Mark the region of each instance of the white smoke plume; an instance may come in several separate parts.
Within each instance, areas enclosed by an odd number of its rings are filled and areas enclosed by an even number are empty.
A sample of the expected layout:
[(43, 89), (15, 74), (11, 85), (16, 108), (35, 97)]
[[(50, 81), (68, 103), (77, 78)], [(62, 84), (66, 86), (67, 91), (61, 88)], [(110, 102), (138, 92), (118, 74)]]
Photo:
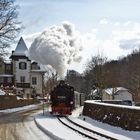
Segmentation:
[(75, 61), (76, 62), (80, 62), (82, 58), (80, 54), (80, 53), (82, 50), (82, 42), (79, 33), (75, 30), (74, 25), (68, 22), (64, 22), (61, 26), (53, 26), (49, 28), (48, 28), (36, 38), (35, 39), (31, 45), (30, 49), (30, 53), (31, 59), (33, 59), (41, 62), (42, 64), (47, 65), (49, 64), (50, 65), (57, 71), (60, 76), (63, 76), (66, 70), (67, 66), (71, 64), (71, 62)]

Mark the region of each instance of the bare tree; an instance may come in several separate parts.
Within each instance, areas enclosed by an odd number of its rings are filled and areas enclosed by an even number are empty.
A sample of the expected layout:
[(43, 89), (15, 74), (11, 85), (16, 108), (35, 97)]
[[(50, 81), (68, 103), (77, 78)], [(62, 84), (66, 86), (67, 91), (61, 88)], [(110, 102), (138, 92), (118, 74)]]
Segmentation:
[(86, 80), (93, 82), (89, 85), (93, 84), (91, 85), (94, 86), (95, 86), (99, 88), (100, 94), (99, 92), (101, 99), (102, 97), (102, 90), (105, 86), (105, 71), (103, 70), (103, 66), (107, 60), (107, 58), (102, 56), (102, 55), (97, 54), (99, 55), (92, 57), (91, 61), (88, 62), (86, 70), (86, 73), (89, 73), (85, 76), (89, 76), (87, 77), (91, 78)]
[(127, 85), (129, 88), (130, 89), (135, 92), (134, 99), (136, 100), (140, 100), (140, 67), (139, 62), (140, 56), (140, 52), (139, 50), (132, 53), (132, 54), (128, 56), (127, 61), (128, 61), (127, 68), (126, 77)]
[(50, 93), (53, 89), (58, 83), (58, 74), (56, 73), (51, 73), (49, 74), (48, 74), (46, 78), (47, 78), (47, 81), (45, 83), (45, 89), (46, 93)]
[(17, 36), (17, 32), (18, 34), (21, 28), (20, 27), (20, 21), (19, 23), (17, 19), (18, 15), (17, 10), (18, 7), (14, 4), (15, 0), (0, 0), (0, 56), (2, 56), (6, 54), (7, 53), (6, 49), (10, 47), (10, 44), (14, 41)]
[(65, 78), (68, 83), (69, 84), (74, 87), (75, 90), (79, 92), (82, 92), (82, 88), (83, 78), (81, 74), (74, 70), (67, 70), (67, 74), (66, 78)]

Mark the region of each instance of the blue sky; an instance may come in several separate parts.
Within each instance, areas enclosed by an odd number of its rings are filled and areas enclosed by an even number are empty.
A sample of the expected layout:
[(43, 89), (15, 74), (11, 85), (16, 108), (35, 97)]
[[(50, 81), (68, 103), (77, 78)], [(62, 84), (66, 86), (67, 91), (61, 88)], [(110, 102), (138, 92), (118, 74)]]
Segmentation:
[(125, 56), (130, 53), (133, 49), (137, 48), (140, 44), (140, 0), (16, 0), (16, 3), (20, 6), (19, 13), (19, 18), (25, 28), (21, 34), (25, 39), (29, 47), (31, 43), (33, 36), (44, 31), (48, 27), (54, 25), (61, 26), (63, 21), (67, 21), (71, 23), (75, 26), (75, 30), (79, 32), (79, 36), (83, 38), (83, 51), (82, 53), (83, 59), (80, 64), (74, 63), (72, 64), (72, 68), (76, 68), (81, 72), (85, 63), (91, 56), (95, 55), (99, 52), (103, 53), (110, 59), (118, 59), (118, 57)]
[(129, 20), (130, 21), (140, 21), (139, 16), (140, 18), (140, 11), (139, 9), (140, 5), (140, 1), (138, 0), (17, 0), (17, 3), (20, 7), (19, 12), (19, 16), (22, 21), (22, 22), (25, 27), (25, 33), (34, 33), (34, 32), (43, 30), (45, 27), (54, 24), (59, 24), (63, 21), (66, 20), (71, 22), (75, 25), (78, 30), (85, 32), (85, 31), (89, 31), (94, 27), (99, 27), (98, 23), (101, 19), (106, 18), (113, 22), (125, 22)]

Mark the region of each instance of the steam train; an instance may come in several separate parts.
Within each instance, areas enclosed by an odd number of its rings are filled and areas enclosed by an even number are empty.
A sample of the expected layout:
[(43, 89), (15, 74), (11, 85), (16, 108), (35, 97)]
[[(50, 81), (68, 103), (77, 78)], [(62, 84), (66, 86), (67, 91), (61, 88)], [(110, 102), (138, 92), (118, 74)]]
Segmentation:
[(71, 115), (72, 111), (74, 108), (74, 89), (73, 87), (66, 84), (65, 83), (64, 81), (60, 81), (59, 85), (56, 86), (53, 90), (50, 95), (51, 99), (51, 114), (56, 115)]

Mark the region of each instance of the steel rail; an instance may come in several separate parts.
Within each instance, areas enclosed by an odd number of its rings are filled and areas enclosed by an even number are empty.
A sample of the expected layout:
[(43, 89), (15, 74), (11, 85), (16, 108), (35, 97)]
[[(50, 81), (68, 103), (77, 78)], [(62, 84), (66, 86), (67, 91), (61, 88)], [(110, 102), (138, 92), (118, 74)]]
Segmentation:
[(112, 140), (119, 140), (110, 136), (108, 136), (104, 134), (100, 133), (96, 131), (83, 126), (71, 120), (70, 118), (66, 117), (65, 117), (68, 121), (77, 126), (81, 128), (83, 128), (83, 129), (98, 135), (106, 138)]
[(72, 127), (61, 120), (60, 117), (57, 117), (58, 120), (64, 125), (76, 132), (77, 132), (82, 135), (90, 139), (95, 140), (99, 140), (97, 138), (93, 137), (82, 132)]

